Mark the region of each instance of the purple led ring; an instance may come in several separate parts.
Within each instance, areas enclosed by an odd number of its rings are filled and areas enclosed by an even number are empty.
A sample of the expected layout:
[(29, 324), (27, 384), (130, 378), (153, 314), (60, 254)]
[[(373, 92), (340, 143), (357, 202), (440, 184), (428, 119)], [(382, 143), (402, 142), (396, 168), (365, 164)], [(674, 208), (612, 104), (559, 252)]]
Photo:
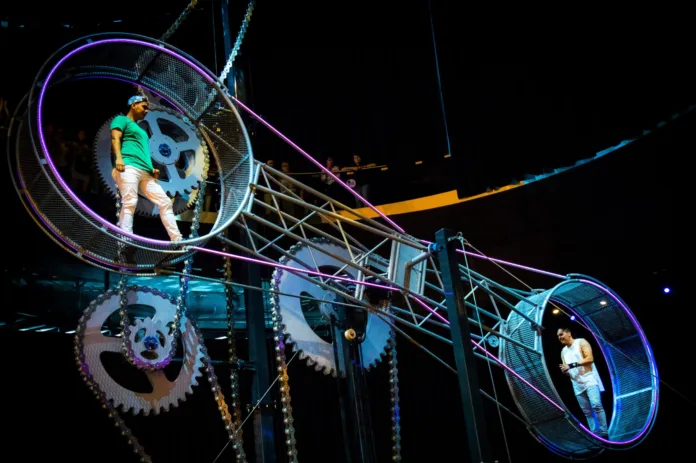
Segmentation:
[[(43, 114), (43, 104), (45, 93), (56, 70), (68, 59), (82, 50), (99, 45), (111, 43), (129, 43), (151, 48), (166, 53), (183, 62), (195, 70), (220, 92), (224, 95), (217, 83), (215, 78), (211, 77), (206, 71), (187, 58), (161, 46), (133, 39), (117, 38), (119, 39), (106, 39), (87, 43), (73, 50), (62, 58), (58, 62), (49, 72), (41, 87), (38, 103), (37, 119), (39, 136), (44, 156), (51, 170), (61, 186), (68, 194), (72, 200), (76, 202), (82, 210), (86, 212), (106, 228), (125, 236), (144, 243), (166, 247), (170, 247), (173, 242), (143, 237), (125, 231), (101, 217), (93, 211), (75, 195), (60, 176), (47, 148), (43, 130), (42, 118)], [(183, 245), (189, 242), (200, 242), (208, 239), (218, 231), (214, 231), (205, 236), (194, 239), (182, 240)]]
[[(65, 239), (58, 233), (46, 234), (58, 244), (61, 245), (61, 244), (69, 248), (75, 253), (86, 257), (86, 261), (94, 260), (97, 265), (103, 265), (109, 267), (116, 267), (125, 270), (139, 270), (139, 268), (135, 267), (120, 266), (114, 263), (92, 255), (82, 252)], [(41, 223), (48, 229), (53, 230), (53, 227), (46, 221), (41, 213), (37, 210), (31, 197), (24, 188), (21, 178), (19, 176), (23, 191), (25, 191), (26, 201), (22, 200), (22, 202), (25, 206), (29, 205), (34, 214), (30, 214), (37, 225), (41, 225), (34, 216), (38, 217)], [(112, 269), (108, 269), (101, 267), (106, 270), (114, 270)]]
[[(113, 270), (100, 266), (115, 267), (124, 270), (129, 270), (134, 271), (140, 269), (136, 267), (120, 266), (94, 255), (82, 253), (78, 248), (68, 241), (59, 233), (47, 233), (45, 229), (54, 230), (52, 225), (48, 221), (44, 219), (43, 215), (38, 211), (32, 198), (25, 186), (23, 177), (19, 166), (16, 167), (16, 178), (10, 174), (11, 179), (17, 190), (24, 192), (25, 199), (19, 194), (20, 200), (25, 208), (30, 214), (35, 223), (52, 239), (60, 246), (66, 246), (74, 252), (83, 256), (88, 263), (92, 259), (98, 267), (107, 270)], [(17, 182), (19, 182), (19, 188), (17, 188)], [(28, 97), (26, 95), (22, 102)], [(10, 151), (8, 146), (8, 157)], [(46, 229), (41, 227), (42, 223)], [(35, 212), (32, 215), (31, 211)], [(40, 219), (37, 222), (36, 218)]]
[[(657, 390), (657, 383), (653, 380), (658, 377), (655, 360), (650, 346), (640, 325), (635, 317), (625, 303), (610, 290), (595, 282), (581, 278), (576, 281), (594, 286), (610, 296), (619, 304), (630, 319), (640, 337), (646, 352), (651, 370), (651, 382), (655, 384), (652, 388), (653, 399), (651, 403), (650, 415), (643, 428), (637, 436), (629, 440), (623, 441), (614, 441), (604, 438), (593, 433), (583, 424), (576, 418), (577, 424), (585, 431), (601, 442), (612, 445), (625, 445), (633, 443), (643, 438), (646, 433), (652, 428), (657, 409), (657, 405), (659, 397)], [(576, 312), (569, 308), (578, 319), (583, 319)], [(583, 325), (587, 323), (583, 320)]]

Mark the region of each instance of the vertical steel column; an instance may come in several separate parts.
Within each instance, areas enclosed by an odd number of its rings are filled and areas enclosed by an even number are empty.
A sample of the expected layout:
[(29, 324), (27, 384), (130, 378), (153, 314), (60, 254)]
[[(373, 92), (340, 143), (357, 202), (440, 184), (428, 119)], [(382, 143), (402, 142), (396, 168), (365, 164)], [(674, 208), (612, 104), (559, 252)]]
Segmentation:
[[(258, 291), (245, 291), (246, 321), (247, 325), (249, 356), (249, 362), (255, 365), (255, 373), (252, 380), (252, 403), (256, 404), (270, 386), (273, 379), (271, 366), (272, 360), (269, 355), (269, 337), (266, 328), (263, 293)], [(253, 418), (255, 463), (275, 463), (277, 460), (275, 444), (275, 430), (274, 421), (275, 409), (269, 393), (255, 410)], [(225, 57), (225, 64), (232, 51), (232, 45), (230, 23), (229, 0), (221, 0), (221, 16)], [(260, 265), (246, 265), (246, 284), (256, 287), (262, 287)], [(229, 92), (237, 99), (236, 84), (237, 73), (233, 65), (228, 75), (226, 85)], [(253, 248), (245, 230), (241, 230), (240, 239), (241, 244), (249, 248)], [(253, 230), (255, 224), (252, 220), (248, 225)]]
[(441, 229), (436, 234), (436, 242), (433, 246), (439, 260), (442, 279), (444, 286), (447, 307), (458, 377), (469, 449), (472, 463), (489, 463), (493, 462), (490, 442), (488, 441), (482, 399), (480, 392), (475, 359), (468, 322), (468, 315), (465, 302), (465, 294), (459, 272), (457, 257), (455, 250), (458, 243), (452, 238), (456, 237), (451, 229)]
[[(358, 309), (348, 308), (341, 305), (335, 305), (331, 321), (334, 355), (336, 363), (338, 388), (342, 422), (346, 463), (376, 463), (376, 458), (365, 376), (365, 371), (360, 352), (360, 344), (364, 338), (367, 317), (367, 313), (357, 313)], [(354, 329), (354, 339), (348, 339), (347, 330)]]

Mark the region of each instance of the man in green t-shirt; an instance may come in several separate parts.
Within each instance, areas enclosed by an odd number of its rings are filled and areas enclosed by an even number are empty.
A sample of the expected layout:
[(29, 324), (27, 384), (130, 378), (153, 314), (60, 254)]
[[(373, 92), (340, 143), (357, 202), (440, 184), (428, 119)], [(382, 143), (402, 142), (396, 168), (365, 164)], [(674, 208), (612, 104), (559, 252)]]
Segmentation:
[(112, 149), (115, 156), (115, 169), (111, 172), (121, 195), (122, 203), (119, 220), (119, 227), (132, 234), (134, 213), (137, 205), (139, 191), (159, 208), (160, 217), (171, 240), (180, 241), (182, 237), (177, 225), (172, 206), (172, 201), (166, 194), (156, 180), (159, 176), (159, 171), (154, 169), (149, 152), (149, 138), (147, 132), (138, 126), (137, 121), (144, 119), (149, 109), (147, 97), (140, 95), (135, 95), (128, 100), (129, 110), (127, 114), (116, 116), (111, 123), (111, 133)]

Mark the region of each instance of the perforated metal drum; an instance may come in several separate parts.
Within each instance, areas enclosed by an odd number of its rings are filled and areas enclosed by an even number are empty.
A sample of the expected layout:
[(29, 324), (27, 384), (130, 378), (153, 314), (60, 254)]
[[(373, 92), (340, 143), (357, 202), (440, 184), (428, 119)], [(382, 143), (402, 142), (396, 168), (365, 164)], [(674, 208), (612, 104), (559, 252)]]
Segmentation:
[[(146, 37), (128, 34), (100, 34), (82, 38), (63, 47), (47, 60), (39, 72), (28, 97), (25, 114), (26, 120), (16, 137), (16, 163), (23, 196), (49, 230), (92, 263), (96, 261), (124, 272), (132, 271), (122, 266), (118, 255), (120, 242), (127, 242), (136, 247), (133, 267), (140, 271), (181, 261), (190, 253), (185, 246), (193, 244), (201, 246), (232, 223), (250, 200), (250, 183), (254, 175), (252, 151), (246, 130), (224, 87), (212, 73), (189, 56), (165, 43)], [(155, 94), (197, 128), (207, 143), (212, 163), (216, 164), (220, 181), (220, 205), (215, 223), (207, 234), (183, 241), (183, 246), (126, 232), (92, 210), (67, 184), (60, 174), (43, 132), (44, 104), (47, 94), (58, 92), (68, 82), (91, 78), (108, 79), (137, 85)]]
[[(565, 457), (578, 459), (592, 457), (606, 448), (618, 449), (634, 447), (643, 439), (654, 424), (658, 407), (659, 381), (655, 360), (645, 334), (629, 308), (614, 292), (598, 281), (582, 275), (570, 275), (569, 279), (548, 290), (533, 296), (517, 304), (516, 308), (540, 325), (548, 305), (552, 302), (575, 316), (576, 322), (581, 324), (594, 335), (593, 342), (605, 357), (610, 375), (613, 394), (613, 406), (608, 439), (593, 434), (582, 421), (572, 415), (560, 397), (551, 379), (540, 336), (534, 326), (514, 311), (507, 319), (506, 335), (530, 349), (528, 350), (501, 338), (500, 344), (501, 360), (514, 371), (505, 373), (513, 397), (532, 434), (549, 449)], [(550, 353), (550, 365), (554, 367), (558, 364), (559, 353)]]

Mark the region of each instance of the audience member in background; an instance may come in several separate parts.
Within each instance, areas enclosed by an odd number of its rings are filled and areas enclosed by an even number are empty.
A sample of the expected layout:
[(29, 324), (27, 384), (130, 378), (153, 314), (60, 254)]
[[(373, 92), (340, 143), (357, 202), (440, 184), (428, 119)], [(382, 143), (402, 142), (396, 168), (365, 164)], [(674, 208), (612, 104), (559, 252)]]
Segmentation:
[(51, 132), (53, 133), (49, 136), (44, 135), (50, 155), (61, 177), (67, 184), (71, 184), (72, 162), (72, 152), (70, 148), (70, 144), (64, 137), (64, 129), (59, 126)]
[(9, 126), (11, 118), (11, 114), (9, 109), (7, 100), (2, 96), (0, 96), (0, 129), (7, 129)]
[[(281, 193), (291, 197), (296, 198), (298, 192), (297, 188), (293, 182), (282, 177), (280, 180), (281, 185), (285, 188), (281, 188)], [(294, 217), (296, 208), (294, 203), (283, 199), (282, 204), (282, 211)], [(290, 168), (289, 162), (283, 161), (281, 165), (281, 169), (283, 173), (289, 176), (292, 175)]]
[[(361, 155), (353, 154), (353, 165), (345, 169), (353, 171), (351, 178), (353, 179), (355, 183), (354, 190), (365, 199), (369, 201), (370, 192), (369, 173), (364, 171), (377, 165), (372, 163), (366, 165), (362, 163)], [(365, 206), (361, 200), (355, 197), (355, 207), (363, 207)]]
[(77, 140), (69, 143), (70, 153), (72, 160), (71, 180), (70, 184), (73, 191), (83, 193), (89, 192), (90, 178), (92, 167), (91, 150), (88, 143), (85, 130), (79, 130), (77, 134)]
[[(332, 176), (322, 171), (320, 175), (320, 179), (322, 183), (323, 188), (323, 192), (328, 196), (333, 199), (340, 200), (338, 193), (340, 192), (341, 187)], [(329, 170), (335, 175), (340, 178), (340, 167), (334, 164), (334, 161), (332, 157), (327, 157), (325, 167)]]

